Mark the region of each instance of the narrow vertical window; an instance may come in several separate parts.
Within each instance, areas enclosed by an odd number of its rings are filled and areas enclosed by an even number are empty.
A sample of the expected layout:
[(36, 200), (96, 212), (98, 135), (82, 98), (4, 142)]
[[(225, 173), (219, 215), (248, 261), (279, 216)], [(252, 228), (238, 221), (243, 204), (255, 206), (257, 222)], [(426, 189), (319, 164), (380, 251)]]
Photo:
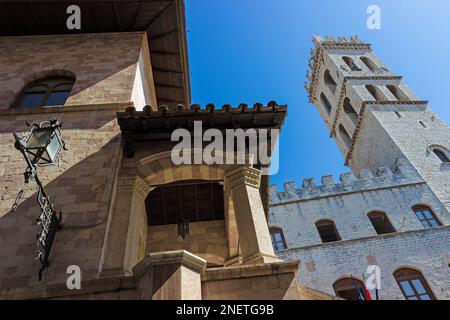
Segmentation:
[(436, 298), (432, 291), (421, 272), (410, 268), (403, 268), (394, 272), (394, 276), (406, 300), (436, 300)]
[(269, 229), (273, 246), (275, 251), (277, 251), (287, 249), (287, 247), (283, 232), (281, 228), (275, 227), (270, 227)]
[(333, 221), (329, 220), (320, 220), (315, 223), (315, 224), (319, 234), (323, 243), (332, 242), (338, 241), (341, 240), (340, 236)]
[(430, 228), (440, 226), (442, 225), (440, 221), (437, 218), (432, 210), (427, 206), (420, 205), (412, 207), (412, 209), (424, 228)]
[(366, 85), (365, 87), (376, 101), (386, 101), (386, 97), (384, 95), (380, 90), (379, 88), (373, 85)]
[(391, 233), (395, 232), (395, 230), (392, 225), (386, 214), (384, 212), (374, 211), (376, 212), (372, 212), (368, 213), (368, 217), (372, 224), (378, 235)]
[(47, 106), (51, 106), (64, 105), (69, 96), (75, 80), (69, 77), (54, 77), (46, 78), (35, 81), (24, 87), (16, 100), (15, 106), (21, 108), (31, 108)]
[(352, 140), (350, 136), (347, 131), (341, 123), (339, 126), (339, 134), (342, 140), (345, 144), (347, 148), (350, 148)]
[(335, 281), (333, 284), (333, 288), (335, 292), (336, 296), (348, 300), (365, 300), (366, 296), (365, 295), (367, 291), (365, 285), (361, 280), (349, 277), (348, 277)]

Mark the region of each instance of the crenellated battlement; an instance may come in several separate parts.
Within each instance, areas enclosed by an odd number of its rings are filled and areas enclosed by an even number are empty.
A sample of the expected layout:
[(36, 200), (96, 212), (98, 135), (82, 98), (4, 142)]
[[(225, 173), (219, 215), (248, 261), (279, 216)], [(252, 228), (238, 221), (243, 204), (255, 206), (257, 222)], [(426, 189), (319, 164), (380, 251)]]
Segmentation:
[(352, 173), (344, 173), (340, 175), (340, 182), (335, 182), (332, 175), (321, 177), (321, 185), (316, 185), (313, 178), (304, 179), (301, 188), (297, 188), (296, 182), (292, 181), (284, 183), (284, 192), (278, 192), (275, 185), (271, 185), (269, 189), (270, 199), (270, 206), (274, 205), (297, 200), (304, 200), (336, 195), (345, 193), (360, 192), (376, 189), (388, 188), (403, 185), (423, 182), (422, 178), (406, 159), (401, 158), (396, 161), (394, 171), (387, 167), (379, 167), (375, 173), (368, 169), (361, 170), (357, 176)]

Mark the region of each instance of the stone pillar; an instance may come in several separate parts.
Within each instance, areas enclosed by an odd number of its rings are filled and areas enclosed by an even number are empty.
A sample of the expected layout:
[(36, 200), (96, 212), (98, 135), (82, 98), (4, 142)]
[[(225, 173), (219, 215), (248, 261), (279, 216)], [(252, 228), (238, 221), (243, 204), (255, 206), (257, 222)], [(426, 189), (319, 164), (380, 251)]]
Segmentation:
[(231, 194), (233, 202), (237, 227), (239, 236), (239, 245), (243, 259), (243, 264), (266, 263), (279, 261), (275, 255), (272, 244), (259, 189), (261, 174), (260, 170), (253, 168), (245, 167), (241, 167), (226, 173), (225, 178), (225, 184), (226, 188)]
[(228, 250), (228, 258), (225, 264), (226, 266), (233, 265), (242, 264), (242, 257), (240, 256), (239, 245), (239, 239), (234, 208), (232, 199), (231, 194), (224, 185), (224, 206), (226, 227)]
[(141, 178), (136, 176), (134, 177), (118, 177), (115, 203), (107, 236), (107, 244), (105, 249), (105, 261), (102, 272), (102, 277), (118, 275), (131, 275), (133, 266), (138, 263), (143, 243), (145, 244), (145, 239), (142, 239), (142, 235), (147, 233), (147, 222), (145, 206), (145, 199), (150, 190), (149, 185)]
[(206, 260), (184, 250), (177, 251), (171, 251), (155, 253), (150, 254), (133, 268), (133, 273), (138, 282), (138, 299), (143, 300), (202, 300), (201, 277), (206, 269)]

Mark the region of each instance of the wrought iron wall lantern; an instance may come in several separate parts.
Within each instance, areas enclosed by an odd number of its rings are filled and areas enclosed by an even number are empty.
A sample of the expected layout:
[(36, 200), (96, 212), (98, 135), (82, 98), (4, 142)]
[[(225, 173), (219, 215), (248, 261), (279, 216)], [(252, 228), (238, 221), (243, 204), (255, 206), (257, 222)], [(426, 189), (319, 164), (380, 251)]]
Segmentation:
[[(36, 259), (40, 260), (41, 266), (39, 273), (39, 282), (42, 277), (42, 272), (49, 264), (49, 256), (55, 237), (56, 233), (61, 227), (61, 212), (57, 215), (49, 198), (37, 174), (37, 166), (58, 165), (60, 153), (62, 149), (67, 150), (61, 136), (60, 128), (62, 124), (57, 120), (44, 121), (39, 124), (33, 124), (30, 132), (21, 138), (15, 133), (13, 133), (15, 140), (14, 147), (22, 153), (28, 166), (24, 174), (25, 184), (34, 179), (37, 185), (37, 200), (42, 212), (37, 219), (37, 223), (40, 228), (37, 237), (38, 254)], [(22, 191), (21, 190), (13, 207), (15, 209)]]

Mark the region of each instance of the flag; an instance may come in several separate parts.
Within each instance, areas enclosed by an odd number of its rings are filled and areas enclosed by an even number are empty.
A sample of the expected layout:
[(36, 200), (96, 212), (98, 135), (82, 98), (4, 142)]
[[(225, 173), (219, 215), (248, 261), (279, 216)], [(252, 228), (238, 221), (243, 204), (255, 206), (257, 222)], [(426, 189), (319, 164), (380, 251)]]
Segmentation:
[(371, 294), (369, 290), (367, 289), (365, 285), (366, 281), (364, 272), (363, 271), (362, 276), (364, 284), (364, 289), (363, 287), (365, 298), (365, 300), (372, 300)]

